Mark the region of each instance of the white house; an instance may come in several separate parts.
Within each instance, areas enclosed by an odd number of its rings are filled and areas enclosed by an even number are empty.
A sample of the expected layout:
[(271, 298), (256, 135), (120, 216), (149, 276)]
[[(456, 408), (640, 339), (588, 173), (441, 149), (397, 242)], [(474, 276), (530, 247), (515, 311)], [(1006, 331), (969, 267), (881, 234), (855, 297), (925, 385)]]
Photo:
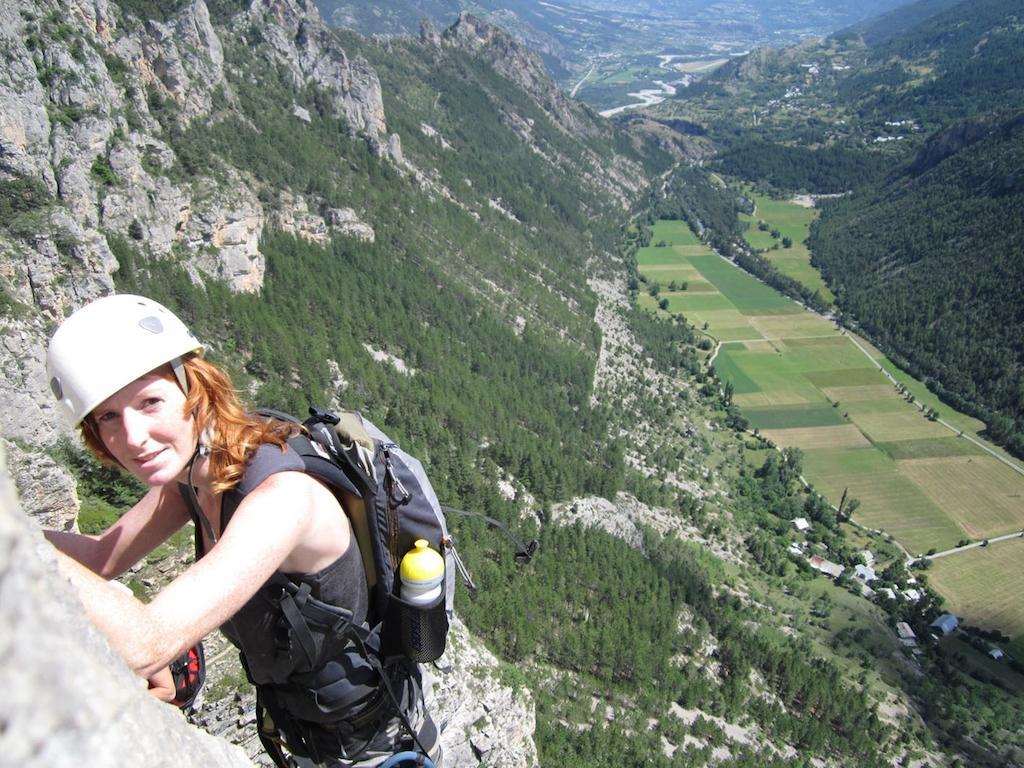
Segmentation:
[(792, 520), (793, 525), (797, 530), (802, 532), (807, 530), (810, 528), (810, 524), (804, 517), (799, 517)]
[(870, 567), (873, 567), (876, 561), (874, 554), (869, 550), (862, 550), (859, 554), (864, 564)]
[(869, 566), (858, 564), (854, 566), (855, 576), (861, 579), (865, 584), (869, 584), (873, 581), (878, 579), (873, 569)]
[(834, 579), (838, 578), (846, 568), (839, 564), (827, 560), (819, 556), (815, 555), (810, 558), (809, 562), (811, 567), (830, 576)]
[(922, 595), (920, 591), (912, 588), (913, 589), (907, 589), (903, 591), (903, 594), (906, 599), (913, 602), (917, 602), (921, 600)]
[(898, 622), (896, 625), (896, 630), (901, 644), (912, 649), (917, 646), (917, 636), (907, 622)]

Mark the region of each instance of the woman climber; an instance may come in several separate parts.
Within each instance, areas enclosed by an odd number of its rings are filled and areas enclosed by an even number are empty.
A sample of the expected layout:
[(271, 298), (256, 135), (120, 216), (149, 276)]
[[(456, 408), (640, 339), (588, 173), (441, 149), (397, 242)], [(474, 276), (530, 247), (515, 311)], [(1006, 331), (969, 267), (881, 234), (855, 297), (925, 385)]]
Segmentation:
[[(265, 746), (278, 763), (339, 767), (378, 765), (395, 752), (414, 747), (439, 762), (437, 731), (425, 708), (419, 667), (406, 659), (383, 664), (365, 631), (368, 608), (367, 574), (349, 520), (331, 489), (306, 473), (288, 443), (301, 429), (293, 423), (248, 413), (239, 402), (226, 372), (202, 358), (203, 347), (177, 317), (152, 299), (119, 294), (94, 301), (70, 316), (54, 334), (46, 355), (51, 388), (67, 418), (80, 430), (86, 446), (103, 462), (119, 466), (149, 487), (144, 496), (112, 526), (96, 537), (50, 530), (46, 537), (62, 552), (61, 567), (76, 587), (89, 616), (132, 669), (168, 698), (167, 665), (218, 627), (240, 651), (247, 674), (257, 688), (257, 726)], [(196, 561), (145, 604), (108, 585), (191, 520), (196, 523)], [(296, 616), (297, 594), (343, 619), (332, 625)]]

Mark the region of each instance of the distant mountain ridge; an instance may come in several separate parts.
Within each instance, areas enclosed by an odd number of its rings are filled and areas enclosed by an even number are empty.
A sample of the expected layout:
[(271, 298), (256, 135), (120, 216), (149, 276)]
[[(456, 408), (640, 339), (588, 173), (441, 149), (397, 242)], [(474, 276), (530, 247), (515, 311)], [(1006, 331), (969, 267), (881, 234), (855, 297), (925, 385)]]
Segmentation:
[(873, 15), (869, 18), (835, 33), (831, 36), (838, 39), (858, 37), (869, 46), (873, 47), (914, 28), (931, 17), (965, 1), (963, 0), (918, 0), (898, 7), (891, 11), (878, 15)]
[(563, 83), (584, 73), (593, 59), (614, 50), (648, 51), (651, 55), (674, 52), (680, 41), (672, 38), (677, 30), (688, 30), (688, 38), (699, 37), (699, 28), (715, 25), (728, 10), (728, 23), (722, 28), (709, 29), (704, 52), (722, 49), (724, 29), (730, 38), (768, 42), (777, 39), (795, 40), (806, 34), (823, 34), (898, 6), (902, 0), (875, 0), (854, 4), (829, 0), (756, 0), (734, 10), (706, 0), (674, 0), (670, 2), (631, 0), (621, 3), (587, 0), (550, 3), (533, 0), (390, 0), (370, 5), (344, 0), (316, 0), (320, 12), (329, 23), (353, 29), (367, 35), (415, 35), (421, 19), (426, 18), (437, 26), (449, 26), (463, 12), (470, 12), (498, 26), (539, 53), (555, 79)]

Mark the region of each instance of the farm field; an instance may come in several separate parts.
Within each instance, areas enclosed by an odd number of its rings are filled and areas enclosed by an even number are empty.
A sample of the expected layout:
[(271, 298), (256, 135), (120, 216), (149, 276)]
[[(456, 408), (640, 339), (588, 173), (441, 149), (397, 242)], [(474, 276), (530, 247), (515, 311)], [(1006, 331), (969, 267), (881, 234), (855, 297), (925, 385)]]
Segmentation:
[(1024, 592), (1024, 539), (1019, 538), (994, 544), (984, 548), (977, 548), (952, 556), (934, 559), (928, 573), (929, 582), (947, 599), (946, 608), (973, 626), (998, 627), (1004, 634), (1017, 639), (1017, 644), (1024, 646), (1024, 614), (1021, 610), (1021, 596)]
[[(1024, 476), (966, 438), (984, 425), (947, 407), (863, 340), (785, 298), (701, 245), (682, 222), (656, 222), (652, 242), (663, 244), (640, 251), (640, 273), (662, 285), (658, 298), (642, 293), (641, 304), (658, 312), (658, 299), (667, 299), (668, 312), (680, 313), (720, 343), (712, 363), (720, 379), (731, 384), (734, 402), (741, 407), (751, 426), (779, 447), (798, 447), (804, 452), (804, 478), (836, 505), (844, 492), (860, 501), (853, 521), (891, 535), (913, 555), (955, 547), (962, 540), (979, 540), (1024, 529)], [(929, 419), (884, 375), (886, 370), (913, 393), (917, 402), (938, 410), (949, 426)], [(688, 290), (666, 291), (666, 273), (686, 278)], [(1013, 568), (1024, 573), (1024, 547), (1018, 549)], [(975, 551), (943, 558), (943, 568)], [(1015, 621), (1024, 625), (1024, 604), (1018, 604)], [(700, 291), (689, 291), (689, 285), (700, 285)]]
[[(748, 225), (743, 235), (745, 240), (778, 268), (780, 272), (817, 291), (826, 302), (831, 303), (836, 299), (818, 272), (810, 265), (810, 253), (804, 242), (808, 236), (810, 223), (817, 217), (816, 209), (786, 200), (778, 200), (757, 193), (748, 187), (742, 187), (741, 191), (755, 203), (754, 215), (739, 214), (740, 221)], [(793, 242), (790, 248), (782, 248), (782, 238), (788, 238)], [(767, 226), (768, 230), (760, 230), (758, 224), (763, 221)], [(771, 236), (773, 229), (779, 232), (778, 239)]]

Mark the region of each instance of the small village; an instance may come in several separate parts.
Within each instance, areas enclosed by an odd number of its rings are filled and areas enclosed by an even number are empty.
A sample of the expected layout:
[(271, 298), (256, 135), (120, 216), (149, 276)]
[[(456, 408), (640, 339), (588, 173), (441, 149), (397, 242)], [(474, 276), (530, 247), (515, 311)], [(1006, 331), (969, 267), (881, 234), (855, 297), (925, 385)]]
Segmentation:
[[(857, 553), (861, 561), (853, 565), (851, 577), (848, 567), (827, 558), (828, 548), (821, 542), (811, 543), (805, 539), (791, 542), (787, 550), (790, 555), (803, 561), (812, 569), (826, 576), (836, 583), (858, 593), (865, 598), (885, 607), (898, 601), (917, 604), (926, 596), (916, 576), (908, 573), (903, 586), (895, 584), (880, 587), (876, 583), (885, 581), (876, 571), (876, 555), (868, 548)], [(997, 662), (1009, 662), (1011, 658), (1004, 649), (993, 643), (983, 634), (961, 626), (961, 620), (951, 613), (943, 612), (928, 624), (928, 636), (922, 639), (905, 620), (894, 620), (893, 627), (900, 644), (913, 655), (920, 654), (920, 644), (924, 641), (937, 642), (954, 635)], [(813, 523), (802, 517), (796, 517), (791, 522), (795, 531), (803, 536), (812, 530)]]

